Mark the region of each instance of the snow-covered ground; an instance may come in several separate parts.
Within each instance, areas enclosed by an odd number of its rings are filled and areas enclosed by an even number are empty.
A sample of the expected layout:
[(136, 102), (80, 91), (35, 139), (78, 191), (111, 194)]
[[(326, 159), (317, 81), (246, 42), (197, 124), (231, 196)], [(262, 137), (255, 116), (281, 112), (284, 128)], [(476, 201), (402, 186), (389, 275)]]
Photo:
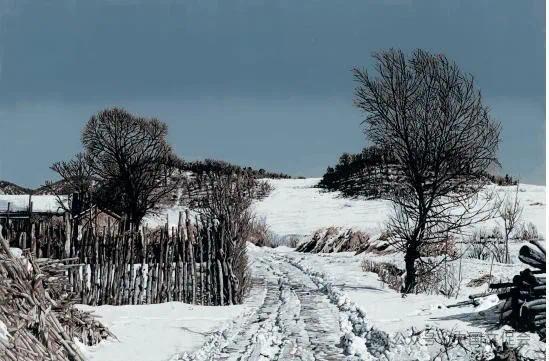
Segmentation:
[(319, 228), (334, 226), (354, 227), (369, 231), (373, 231), (381, 229), (391, 209), (390, 203), (386, 201), (353, 199), (343, 198), (336, 192), (324, 192), (315, 186), (321, 178), (309, 178), (307, 179), (285, 179), (267, 180), (273, 186), (273, 190), (268, 197), (254, 204), (254, 209), (257, 216), (263, 217), (273, 232), (279, 235), (309, 235)]
[[(361, 229), (367, 232), (376, 233), (381, 230), (392, 210), (390, 202), (382, 200), (351, 199), (342, 197), (339, 192), (327, 192), (315, 187), (321, 178), (308, 178), (306, 179), (272, 179), (266, 180), (275, 188), (268, 197), (254, 204), (254, 208), (257, 215), (264, 218), (272, 231), (279, 235), (297, 235), (301, 236), (310, 235), (318, 229), (333, 226), (338, 226)], [(518, 196), (523, 208), (522, 217), (524, 221), (532, 222), (541, 234), (545, 235), (546, 203), (546, 195), (545, 186), (520, 184)], [(512, 196), (516, 188), (512, 187), (496, 187), (496, 192), (501, 198), (506, 193)], [(489, 229), (499, 221), (492, 220), (482, 225)]]
[(171, 302), (162, 304), (127, 306), (101, 306), (95, 307), (80, 305), (79, 307), (87, 311), (93, 311), (117, 338), (117, 340), (108, 340), (91, 347), (84, 347), (84, 352), (90, 361), (162, 361), (169, 360), (185, 352), (197, 352), (206, 341), (219, 330), (225, 328), (248, 311), (254, 308), (249, 305), (215, 307), (191, 305), (179, 302)]
[[(410, 344), (410, 332), (427, 328), (449, 330), (463, 334), (497, 332), (502, 335), (506, 329), (492, 330), (494, 313), (489, 309), (497, 302), (494, 297), (485, 298), (482, 304), (475, 308), (471, 306), (446, 308), (450, 304), (466, 299), (469, 294), (486, 291), (486, 284), (476, 287), (466, 287), (468, 281), (492, 270), (494, 277), (502, 279), (509, 278), (524, 267), (519, 264), (506, 265), (470, 259), (462, 259), (462, 283), (458, 297), (449, 298), (439, 295), (409, 295), (405, 298), (382, 283), (376, 274), (362, 271), (361, 263), (365, 257), (402, 266), (402, 254), (304, 254), (285, 247), (275, 249), (261, 248), (249, 245), (253, 288), (244, 305), (224, 307), (197, 306), (172, 302), (159, 305), (82, 307), (93, 310), (118, 338), (85, 349), (89, 359), (96, 361), (135, 360), (139, 361), (186, 360), (365, 360), (375, 359), (402, 360), (430, 360), (436, 347), (423, 341)], [(321, 228), (333, 226), (360, 229), (372, 235), (381, 231), (391, 210), (390, 204), (385, 201), (341, 198), (336, 192), (326, 192), (314, 187), (320, 179), (269, 180), (274, 189), (269, 196), (253, 205), (257, 216), (264, 218), (270, 229), (279, 236), (296, 235), (306, 237)], [(541, 234), (545, 236), (546, 199), (544, 186), (521, 185), (518, 193), (523, 207), (522, 221), (533, 223)], [(527, 340), (531, 351), (546, 348), (535, 335), (513, 333), (515, 342)], [(163, 223), (167, 215), (171, 224), (176, 223), (181, 207), (167, 210), (155, 219)], [(497, 193), (514, 192), (514, 187), (497, 187)], [(493, 220), (481, 226), (491, 229), (498, 221)], [(464, 359), (459, 353), (451, 354), (450, 359)], [(511, 246), (515, 251), (521, 245), (517, 243)], [(399, 336), (405, 336), (406, 340), (399, 340)]]
[[(466, 293), (477, 293), (477, 289), (468, 290), (464, 287), (463, 298), (447, 298), (441, 295), (412, 294), (403, 298), (401, 294), (389, 288), (380, 281), (376, 273), (364, 272), (361, 268), (362, 257), (357, 257), (352, 253), (322, 254), (300, 254), (288, 249), (276, 250), (285, 257), (295, 263), (319, 273), (329, 282), (337, 287), (359, 306), (367, 311), (368, 319), (375, 327), (389, 333), (404, 331), (412, 327), (423, 328), (427, 325), (434, 325), (445, 328), (463, 330), (482, 329), (473, 323), (451, 317), (459, 314), (474, 312), (475, 310), (472, 306), (447, 309), (445, 305), (453, 304), (460, 300), (466, 299)], [(495, 300), (491, 298), (489, 302)]]
[[(405, 298), (382, 283), (376, 274), (362, 271), (361, 264), (365, 257), (378, 262), (389, 262), (403, 268), (403, 254), (374, 255), (370, 254), (356, 256), (351, 253), (323, 254), (309, 254), (297, 253), (287, 248), (281, 248), (276, 251), (287, 260), (322, 277), (328, 283), (336, 287), (356, 305), (365, 311), (370, 325), (391, 335), (404, 334), (413, 328), (420, 329), (431, 326), (465, 333), (486, 332), (489, 324), (493, 327), (493, 312), (489, 309), (497, 303), (495, 295), (484, 299), (479, 307), (470, 306), (451, 308), (445, 306), (467, 299), (468, 295), (487, 291), (487, 284), (477, 287), (466, 287), (469, 281), (491, 271), (496, 279), (509, 279), (525, 267), (515, 260), (514, 264), (508, 265), (464, 258), (459, 266), (455, 261), (454, 267), (461, 267), (462, 279), (458, 296), (449, 298), (439, 295), (409, 295)], [(265, 219), (271, 230), (281, 236), (288, 235), (310, 236), (315, 230), (332, 226), (360, 229), (373, 235), (380, 232), (391, 210), (390, 204), (386, 201), (341, 198), (337, 192), (325, 192), (314, 187), (320, 179), (298, 180), (268, 180), (275, 189), (268, 197), (254, 205), (257, 214)], [(546, 194), (544, 186), (520, 185), (518, 195), (520, 202), (523, 207), (522, 221), (533, 223), (542, 235), (546, 235)], [(498, 196), (503, 197), (507, 194), (512, 197), (516, 187), (494, 187)], [(476, 226), (490, 230), (495, 226), (502, 226), (496, 218)], [(516, 254), (521, 242), (511, 244), (511, 251)], [(528, 339), (536, 345), (537, 336), (527, 334)]]

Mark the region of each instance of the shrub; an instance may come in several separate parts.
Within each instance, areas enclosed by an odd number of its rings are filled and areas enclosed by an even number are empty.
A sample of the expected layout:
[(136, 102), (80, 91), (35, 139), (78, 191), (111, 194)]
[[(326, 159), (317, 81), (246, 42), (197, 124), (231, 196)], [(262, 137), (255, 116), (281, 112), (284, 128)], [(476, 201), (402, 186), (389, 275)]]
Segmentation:
[(490, 234), (484, 229), (477, 230), (465, 241), (470, 245), (466, 254), (467, 258), (470, 258), (482, 260), (487, 260), (492, 256), (496, 262), (502, 263), (506, 263), (506, 250), (505, 243), (502, 232), (498, 227), (494, 227)]
[(526, 223), (528, 224), (522, 224), (520, 228), (518, 230), (515, 235), (515, 238), (523, 241), (540, 240), (544, 238), (539, 234), (539, 233), (536, 226), (531, 222)]
[(488, 246), (488, 242), (485, 231), (482, 229), (478, 230), (475, 230), (473, 234), (465, 241), (468, 245), (468, 250), (465, 257), (482, 260), (487, 260), (490, 256), (491, 252)]
[(296, 248), (300, 242), (301, 240), (302, 239), (298, 236), (296, 235), (287, 235), (289, 236), (282, 237), (281, 240), (283, 242), (281, 242), (275, 246), (280, 246), (284, 245), (292, 248)]
[(254, 218), (251, 222), (249, 236), (247, 241), (259, 247), (273, 247), (273, 238), (274, 238), (273, 234), (270, 230), (264, 218)]
[(493, 239), (488, 243), (490, 252), (496, 262), (501, 263), (506, 263), (507, 255), (505, 244), (503, 240), (501, 239)]
[(455, 239), (450, 236), (443, 240), (435, 242), (429, 243), (425, 243), (421, 248), (422, 256), (427, 257), (448, 256), (451, 258), (457, 258), (459, 254)]
[(467, 257), (470, 258), (481, 260), (485, 260), (489, 259), (490, 255), (490, 251), (487, 246), (488, 245), (484, 242), (474, 242), (476, 243), (472, 243), (467, 254)]
[(399, 292), (402, 284), (402, 276), (405, 272), (392, 264), (387, 262), (375, 262), (366, 258), (364, 258), (362, 262), (361, 267), (364, 272), (372, 272), (377, 274), (382, 282), (388, 285), (388, 287)]

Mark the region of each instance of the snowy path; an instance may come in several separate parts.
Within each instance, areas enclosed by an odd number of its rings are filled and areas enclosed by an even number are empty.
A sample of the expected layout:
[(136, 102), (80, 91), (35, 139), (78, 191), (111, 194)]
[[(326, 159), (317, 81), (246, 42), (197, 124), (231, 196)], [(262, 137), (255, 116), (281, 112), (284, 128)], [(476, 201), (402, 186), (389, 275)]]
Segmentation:
[(254, 289), (263, 288), (265, 292), (265, 297), (255, 313), (251, 315), (242, 323), (226, 334), (226, 344), (214, 355), (209, 354), (209, 359), (218, 360), (307, 360), (355, 360), (354, 357), (344, 355), (344, 350), (339, 343), (344, 334), (340, 326), (340, 310), (319, 287), (310, 276), (276, 253), (258, 249), (252, 252), (253, 265), (252, 280)]
[(306, 274), (282, 258), (268, 252), (257, 252), (254, 259), (258, 264), (253, 275), (256, 285), (259, 281), (267, 290), (264, 302), (258, 310), (241, 329), (231, 343), (220, 352), (219, 360), (342, 360), (343, 349), (337, 347), (342, 333), (339, 326), (338, 310)]

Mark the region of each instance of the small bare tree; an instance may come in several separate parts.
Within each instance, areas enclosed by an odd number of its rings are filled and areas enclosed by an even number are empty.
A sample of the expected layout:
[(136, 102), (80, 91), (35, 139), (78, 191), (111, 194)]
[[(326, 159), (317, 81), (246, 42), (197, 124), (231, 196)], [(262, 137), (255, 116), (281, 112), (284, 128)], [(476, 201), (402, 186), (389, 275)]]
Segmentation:
[(504, 228), (505, 255), (504, 257), (505, 263), (510, 263), (509, 243), (509, 239), (512, 232), (520, 225), (523, 208), (520, 202), (518, 195), (519, 189), (519, 185), (517, 184), (513, 196), (510, 196), (507, 192), (499, 203), (498, 214), (501, 219), (502, 219)]
[(73, 207), (76, 200), (72, 200), (72, 205), (66, 203), (64, 197), (68, 194), (78, 194), (80, 204), (85, 199), (90, 200), (93, 187), (93, 173), (83, 153), (78, 153), (74, 158), (68, 161), (62, 161), (54, 163), (50, 168), (60, 176), (61, 180), (57, 182), (46, 182), (46, 186), (49, 192), (55, 195), (59, 206), (66, 211), (71, 213), (78, 212), (80, 207)]
[(83, 153), (78, 153), (74, 159), (53, 164), (51, 168), (63, 179), (65, 192), (76, 193), (88, 202), (102, 206), (125, 215), (128, 219), (127, 225), (138, 225), (146, 214), (155, 209), (160, 202), (177, 187), (177, 182), (172, 181), (173, 164), (176, 158), (166, 140), (168, 126), (156, 119), (149, 119), (135, 116), (122, 109), (112, 108), (102, 111), (91, 117), (82, 132)]
[(390, 230), (394, 237), (395, 246), (405, 252), (406, 273), (403, 293), (412, 292), (417, 283), (416, 264), (425, 254), (424, 249), (430, 244), (445, 241), (449, 236), (482, 219), (493, 216), (492, 202), (480, 193), (486, 184), (486, 172), (491, 165), (497, 164), (496, 153), (498, 148), (500, 128), (499, 124), (490, 118), (488, 108), (483, 105), (480, 93), (475, 87), (472, 76), (462, 72), (457, 65), (442, 55), (434, 55), (417, 49), (408, 60), (402, 51), (387, 50), (375, 54), (377, 77), (373, 79), (366, 70), (354, 69), (354, 76), (359, 85), (355, 91), (355, 105), (366, 113), (365, 132), (371, 141), (379, 147), (387, 147), (397, 164), (402, 180), (389, 196), (395, 207), (395, 213), (390, 222)]
[(78, 153), (74, 158), (68, 161), (55, 162), (50, 168), (59, 175), (64, 183), (63, 188), (67, 191), (75, 192), (84, 194), (89, 192), (92, 187), (93, 182), (92, 178), (93, 174), (92, 170), (87, 162), (83, 153)]

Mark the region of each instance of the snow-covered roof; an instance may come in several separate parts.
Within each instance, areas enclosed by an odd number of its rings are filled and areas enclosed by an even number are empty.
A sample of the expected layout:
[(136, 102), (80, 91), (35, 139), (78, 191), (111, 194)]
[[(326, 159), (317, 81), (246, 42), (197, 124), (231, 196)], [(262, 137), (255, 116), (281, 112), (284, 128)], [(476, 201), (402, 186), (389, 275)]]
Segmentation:
[(68, 206), (68, 196), (42, 195), (0, 195), (0, 212), (5, 212), (8, 208), (8, 203), (10, 207), (10, 211), (17, 212), (28, 210), (29, 202), (29, 197), (33, 207), (33, 212), (48, 213), (59, 213), (57, 214), (65, 213), (59, 202), (61, 200), (65, 206)]

